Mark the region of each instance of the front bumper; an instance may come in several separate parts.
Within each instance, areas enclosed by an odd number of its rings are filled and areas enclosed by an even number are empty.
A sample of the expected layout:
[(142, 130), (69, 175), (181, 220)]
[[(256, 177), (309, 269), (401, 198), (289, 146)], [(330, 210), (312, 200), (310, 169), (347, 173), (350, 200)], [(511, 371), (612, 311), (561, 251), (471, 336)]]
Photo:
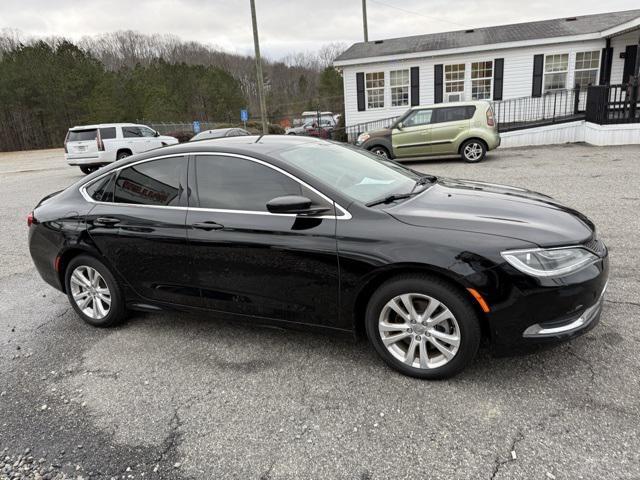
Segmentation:
[(491, 307), (491, 311), (486, 315), (492, 350), (499, 355), (531, 350), (534, 346), (565, 341), (585, 333), (595, 327), (599, 321), (609, 274), (609, 260), (606, 252), (598, 261), (566, 277), (545, 279), (539, 279), (520, 273), (507, 264), (491, 270), (491, 281), (484, 284), (498, 285), (494, 292), (479, 289)]

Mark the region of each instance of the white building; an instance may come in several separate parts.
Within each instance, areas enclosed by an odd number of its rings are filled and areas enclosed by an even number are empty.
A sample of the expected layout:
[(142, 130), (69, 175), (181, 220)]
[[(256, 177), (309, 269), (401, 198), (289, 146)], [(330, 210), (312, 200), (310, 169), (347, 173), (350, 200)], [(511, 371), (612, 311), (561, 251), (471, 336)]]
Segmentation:
[(640, 10), (625, 11), (432, 34), (356, 43), (336, 59), (334, 65), (343, 71), (346, 125), (353, 125), (401, 115), (410, 106), (452, 101), (478, 99), (501, 100), (522, 97), (539, 97), (550, 91), (573, 88), (577, 84), (585, 88), (590, 84), (625, 84), (631, 75), (638, 75), (640, 32)]

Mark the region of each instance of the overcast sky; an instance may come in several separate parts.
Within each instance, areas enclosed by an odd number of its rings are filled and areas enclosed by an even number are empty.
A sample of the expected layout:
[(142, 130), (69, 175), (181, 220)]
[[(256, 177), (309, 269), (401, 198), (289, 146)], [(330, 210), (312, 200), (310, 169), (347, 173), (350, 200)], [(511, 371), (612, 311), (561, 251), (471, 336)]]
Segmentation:
[[(215, 45), (230, 52), (252, 53), (253, 49), (250, 17), (249, 0), (0, 0), (0, 30), (6, 28), (18, 30), (26, 36), (63, 36), (74, 39), (88, 35), (131, 29), (146, 33), (172, 33), (182, 38)], [(639, 0), (609, 0), (605, 2), (585, 0), (368, 0), (369, 39), (378, 39), (560, 17), (640, 8)], [(324, 43), (339, 41), (350, 43), (362, 40), (362, 23), (361, 0), (256, 0), (256, 4), (262, 52), (270, 58), (278, 58), (295, 51), (315, 51)]]

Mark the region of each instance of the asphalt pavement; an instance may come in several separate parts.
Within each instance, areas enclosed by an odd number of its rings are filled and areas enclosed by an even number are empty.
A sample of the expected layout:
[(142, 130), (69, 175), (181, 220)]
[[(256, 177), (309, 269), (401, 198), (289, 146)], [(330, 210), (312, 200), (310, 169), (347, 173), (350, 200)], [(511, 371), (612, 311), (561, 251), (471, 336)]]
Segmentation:
[(550, 194), (594, 219), (611, 255), (611, 277), (600, 326), (572, 342), (527, 356), (494, 358), (483, 350), (470, 368), (449, 381), (429, 382), (404, 377), (386, 367), (366, 342), (318, 334), (264, 328), (199, 315), (176, 313), (137, 314), (122, 327), (102, 331), (81, 323), (61, 293), (47, 286), (36, 273), (28, 253), (26, 216), (40, 198), (83, 177), (78, 168), (65, 166), (62, 149), (0, 154), (0, 480), (20, 468), (28, 478), (67, 478), (286, 479), (640, 479), (640, 206), (640, 146), (598, 148), (584, 145), (563, 146), (497, 150), (479, 165), (467, 165), (455, 159), (413, 163), (412, 167), (428, 173), (516, 185)]

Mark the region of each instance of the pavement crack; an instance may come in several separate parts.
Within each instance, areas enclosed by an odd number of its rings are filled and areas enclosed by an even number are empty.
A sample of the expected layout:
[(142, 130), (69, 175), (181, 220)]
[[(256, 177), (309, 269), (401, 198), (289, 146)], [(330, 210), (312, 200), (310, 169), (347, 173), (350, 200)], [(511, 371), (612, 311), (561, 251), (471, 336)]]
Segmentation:
[(508, 463), (515, 461), (515, 458), (512, 457), (512, 452), (514, 452), (517, 444), (525, 438), (525, 435), (518, 429), (510, 445), (507, 455), (506, 459), (502, 460), (500, 459), (500, 455), (497, 453), (494, 462), (493, 470), (491, 475), (490, 480), (494, 480), (502, 467)]
[(633, 306), (640, 307), (640, 303), (639, 302), (623, 301), (618, 301), (607, 299), (605, 299), (605, 303), (608, 303), (622, 305), (628, 305)]
[(585, 365), (586, 365), (589, 370), (590, 374), (589, 386), (592, 386), (595, 380), (596, 374), (593, 364), (587, 359), (583, 357), (576, 353), (570, 345), (569, 345), (567, 349), (569, 354)]
[(261, 480), (270, 480), (271, 478), (271, 473), (275, 464), (275, 461), (272, 461), (268, 469), (259, 477), (260, 479)]
[(181, 433), (179, 431), (183, 424), (179, 416), (178, 407), (176, 407), (169, 423), (170, 430), (167, 436), (163, 442), (163, 446), (161, 451), (157, 458), (158, 462), (165, 460), (171, 453), (175, 454), (178, 447), (181, 441)]

